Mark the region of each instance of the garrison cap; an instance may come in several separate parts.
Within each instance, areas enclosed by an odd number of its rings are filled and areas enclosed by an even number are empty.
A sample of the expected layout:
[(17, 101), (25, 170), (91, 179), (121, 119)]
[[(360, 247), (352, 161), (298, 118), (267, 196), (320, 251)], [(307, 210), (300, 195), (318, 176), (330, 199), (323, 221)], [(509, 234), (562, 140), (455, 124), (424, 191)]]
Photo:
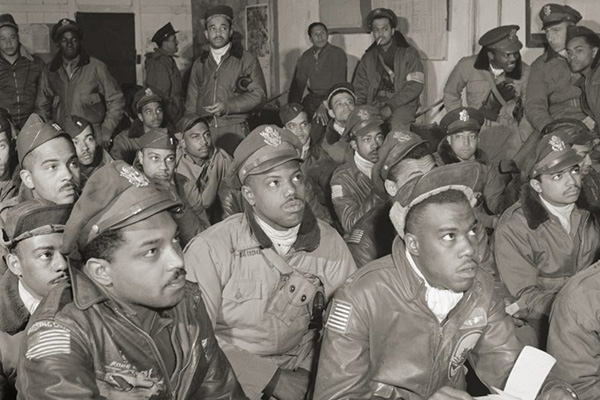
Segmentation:
[(355, 92), (354, 87), (351, 82), (341, 82), (335, 84), (330, 87), (327, 97), (327, 103), (330, 109), (331, 107), (331, 101), (334, 96), (339, 93), (344, 92), (349, 93), (353, 98), (356, 102), (356, 96)]
[(485, 33), (479, 40), (479, 44), (483, 47), (499, 50), (509, 53), (514, 53), (520, 50), (524, 45), (518, 40), (517, 32), (520, 28), (516, 25), (506, 25), (494, 28)]
[(7, 26), (11, 27), (17, 30), (18, 33), (18, 26), (15, 21), (12, 15), (7, 13), (0, 15), (0, 28)]
[(41, 145), (53, 139), (60, 137), (64, 137), (70, 140), (70, 136), (56, 123), (44, 122), (40, 116), (34, 113), (33, 112), (27, 120), (18, 135), (16, 141), (16, 145), (19, 162), (22, 168), (22, 162), (26, 155)]
[(458, 132), (467, 131), (474, 131), (479, 132), (484, 122), (485, 118), (479, 110), (469, 107), (460, 107), (447, 113), (440, 122), (440, 127), (446, 135), (451, 135)]
[(119, 160), (102, 166), (88, 180), (81, 195), (73, 207), (73, 210), (66, 224), (62, 252), (68, 254), (75, 250), (81, 251), (89, 243), (101, 234), (110, 230), (116, 230), (137, 223), (163, 211), (181, 206), (180, 202), (171, 191), (161, 191), (139, 170), (123, 161)]
[(139, 113), (144, 106), (150, 103), (154, 102), (163, 103), (163, 99), (156, 91), (149, 87), (146, 87), (139, 90), (135, 93), (132, 105), (134, 110), (133, 110), (135, 114)]
[(51, 36), (54, 42), (58, 42), (62, 34), (69, 31), (77, 33), (80, 38), (82, 38), (83, 33), (82, 31), (75, 21), (67, 18), (62, 18), (58, 23), (53, 26)]
[(93, 128), (89, 121), (85, 118), (73, 115), (64, 119), (61, 123), (62, 128), (68, 133), (71, 138), (75, 138), (84, 131), (88, 126)]
[(579, 163), (582, 161), (582, 157), (575, 152), (570, 145), (566, 144), (564, 140), (560, 138), (560, 134), (563, 130), (559, 127), (556, 127), (540, 140), (536, 148), (534, 164), (529, 178), (535, 178), (540, 175), (545, 174), (553, 174), (562, 171)]
[(544, 136), (550, 133), (557, 135), (564, 141), (566, 145), (586, 145), (596, 140), (600, 140), (597, 136), (595, 136), (583, 122), (577, 119), (571, 118), (560, 118), (546, 125), (542, 130), (542, 135)]
[(398, 19), (395, 13), (391, 9), (383, 8), (377, 8), (368, 13), (366, 20), (367, 22), (367, 27), (370, 32), (372, 29), (372, 23), (374, 19), (387, 18), (390, 22), (392, 28), (397, 28)]
[(282, 125), (284, 125), (298, 116), (302, 112), (304, 111), (304, 107), (300, 104), (296, 103), (288, 103), (281, 107), (279, 114), (281, 121)]
[(347, 140), (353, 140), (357, 137), (362, 136), (383, 125), (384, 121), (379, 110), (372, 106), (368, 105), (363, 105), (356, 108), (349, 114), (343, 136), (347, 138)]
[(372, 180), (375, 186), (383, 193), (385, 192), (384, 184), (392, 167), (399, 163), (416, 147), (421, 144), (429, 143), (418, 135), (412, 132), (395, 131), (390, 132), (386, 141), (379, 152), (380, 157), (379, 161), (375, 164), (372, 173)]
[(428, 198), (445, 191), (452, 190), (457, 190), (463, 192), (473, 207), (477, 202), (477, 197), (475, 193), (475, 189), (479, 181), (482, 179), (483, 169), (482, 165), (477, 162), (463, 162), (443, 166), (435, 168), (426, 173), (411, 180), (399, 189), (390, 213), (390, 217), (400, 237), (404, 238), (406, 218), (411, 208)]
[(71, 204), (56, 204), (50, 201), (42, 199), (32, 199), (18, 204), (14, 207), (8, 209), (5, 219), (2, 238), (0, 241), (3, 246), (8, 249), (12, 248), (18, 242), (32, 237), (64, 231), (64, 227), (70, 215), (73, 205)]
[(207, 11), (205, 15), (205, 20), (208, 24), (208, 20), (213, 17), (218, 16), (222, 16), (228, 19), (230, 22), (233, 21), (233, 11), (231, 7), (224, 5), (219, 5), (211, 7), (210, 7)]
[(591, 44), (595, 47), (600, 47), (600, 36), (590, 29), (584, 26), (573, 25), (567, 28), (567, 34), (566, 43), (577, 37), (586, 37)]
[(152, 42), (154, 42), (160, 46), (161, 43), (171, 35), (175, 35), (179, 31), (175, 31), (171, 23), (172, 22), (169, 22), (162, 27), (155, 33), (151, 39)]
[(209, 122), (206, 116), (201, 116), (197, 114), (186, 114), (178, 121), (177, 126), (178, 131), (183, 134), (186, 131), (190, 129), (199, 122), (202, 122), (209, 126)]
[(567, 5), (550, 3), (543, 6), (539, 12), (539, 16), (543, 23), (542, 29), (546, 29), (548, 27), (559, 23), (565, 21), (570, 21), (576, 24), (582, 19), (582, 15), (578, 11)]
[(174, 135), (166, 128), (156, 128), (150, 130), (143, 135), (140, 139), (140, 149), (150, 148), (154, 149), (175, 150), (177, 147), (178, 142)]
[(302, 161), (301, 154), (302, 144), (298, 138), (291, 132), (273, 125), (261, 125), (256, 128), (239, 144), (234, 153), (234, 157), (233, 169), (237, 175), (239, 181), (243, 184), (247, 176), (263, 173), (289, 161), (294, 160)]

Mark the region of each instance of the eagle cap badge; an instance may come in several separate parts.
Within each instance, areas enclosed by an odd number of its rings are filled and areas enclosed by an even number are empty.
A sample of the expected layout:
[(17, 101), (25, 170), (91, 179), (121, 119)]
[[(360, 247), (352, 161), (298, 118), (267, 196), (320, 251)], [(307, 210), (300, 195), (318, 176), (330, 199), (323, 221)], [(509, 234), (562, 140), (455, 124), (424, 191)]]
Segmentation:
[(360, 109), (357, 114), (360, 118), (362, 121), (366, 121), (366, 120), (370, 119), (371, 116), (368, 110), (364, 109)]
[(274, 128), (270, 126), (266, 126), (264, 130), (260, 132), (260, 135), (264, 138), (264, 142), (268, 145), (273, 147), (277, 147), (282, 144), (281, 136), (280, 136), (279, 132), (274, 129)]
[(149, 180), (139, 171), (132, 166), (122, 166), (120, 173), (120, 176), (128, 180), (131, 185), (138, 187), (144, 187), (149, 184)]
[(465, 122), (469, 121), (470, 117), (470, 116), (467, 110), (465, 109), (461, 111), (460, 110), (459, 117), (460, 121)]
[(566, 149), (565, 143), (557, 136), (553, 135), (549, 141), (549, 143), (552, 147), (552, 151), (557, 152), (558, 152), (562, 151)]
[(552, 9), (550, 4), (548, 4), (544, 6), (544, 13), (547, 17), (548, 16), (552, 13)]

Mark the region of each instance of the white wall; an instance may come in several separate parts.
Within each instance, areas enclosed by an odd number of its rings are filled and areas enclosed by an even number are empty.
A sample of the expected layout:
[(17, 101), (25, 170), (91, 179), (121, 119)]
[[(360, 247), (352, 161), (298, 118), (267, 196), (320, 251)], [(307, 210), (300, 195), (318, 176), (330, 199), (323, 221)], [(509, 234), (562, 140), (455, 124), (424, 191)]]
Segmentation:
[(178, 35), (180, 55), (176, 60), (179, 67), (182, 71), (191, 66), (192, 58), (192, 21), (190, 0), (0, 0), (0, 13), (11, 13), (18, 24), (28, 24), (37, 23), (54, 24), (62, 18), (68, 18), (75, 19), (75, 12), (104, 12), (135, 13), (135, 41), (137, 53), (142, 56), (142, 63), (135, 66), (138, 84), (142, 84), (144, 79), (143, 57), (146, 52), (153, 50), (155, 46), (150, 40), (153, 34), (162, 26), (171, 21), (175, 29), (181, 31)]

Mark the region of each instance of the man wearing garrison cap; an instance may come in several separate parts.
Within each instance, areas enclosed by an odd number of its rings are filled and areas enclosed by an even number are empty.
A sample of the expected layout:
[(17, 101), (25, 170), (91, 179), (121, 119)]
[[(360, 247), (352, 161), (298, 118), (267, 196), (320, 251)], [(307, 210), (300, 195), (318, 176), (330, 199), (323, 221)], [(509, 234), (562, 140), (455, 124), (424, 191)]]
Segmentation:
[(444, 104), (448, 112), (463, 106), (462, 91), (466, 88), (466, 106), (478, 109), (486, 119), (479, 133), (479, 146), (488, 156), (491, 162), (497, 162), (504, 159), (510, 159), (517, 153), (523, 142), (522, 137), (529, 134), (527, 122), (522, 119), (522, 100), (529, 73), (529, 66), (521, 60), (520, 50), (523, 46), (517, 35), (519, 25), (507, 25), (493, 28), (480, 37), (479, 43), (482, 47), (478, 54), (462, 58), (451, 72), (444, 89)]
[(92, 125), (84, 118), (77, 116), (71, 116), (60, 122), (62, 126), (72, 139), (77, 155), (79, 162), (81, 178), (80, 185), (82, 189), (90, 175), (102, 166), (113, 161), (113, 159), (105, 149), (98, 145), (95, 136)]
[(29, 322), (20, 348), (19, 381), (19, 397), (25, 399), (120, 398), (126, 391), (129, 398), (226, 399), (245, 399), (229, 363), (217, 343), (198, 286), (187, 281), (176, 224), (169, 211), (181, 206), (168, 191), (161, 191), (138, 170), (122, 161), (117, 161), (100, 168), (88, 181), (65, 226), (62, 251), (66, 254), (76, 250), (82, 263), (79, 268), (68, 267), (71, 284), (61, 283), (52, 289)]
[(214, 117), (211, 123), (211, 132), (217, 145), (232, 154), (239, 143), (249, 132), (247, 120), (250, 113), (264, 104), (267, 91), (263, 72), (256, 57), (244, 49), (239, 41), (232, 42), (234, 16), (231, 7), (224, 5), (209, 7), (205, 15), (205, 34), (208, 44), (201, 52), (192, 67), (185, 108), (186, 114), (210, 115)]
[(379, 151), (384, 141), (385, 134), (383, 126), (384, 122), (378, 110), (371, 106), (361, 106), (356, 108), (350, 113), (345, 129), (344, 136), (354, 150), (354, 156), (353, 160), (339, 167), (334, 173), (331, 180), (331, 197), (335, 211), (345, 234), (350, 234), (356, 222), (371, 209), (383, 203), (385, 198), (373, 190), (372, 173), (372, 168), (379, 160)]
[(199, 283), (219, 342), (231, 363), (248, 397), (253, 398), (303, 399), (307, 392), (316, 350), (318, 330), (321, 326), (321, 311), (338, 286), (356, 269), (348, 250), (339, 234), (330, 226), (316, 218), (305, 203), (305, 186), (300, 157), (301, 143), (292, 133), (272, 125), (263, 125), (256, 128), (235, 150), (233, 170), (245, 202), (244, 213), (239, 213), (211, 227), (192, 240), (185, 250), (185, 259), (188, 276)]
[(35, 111), (47, 120), (60, 121), (73, 115), (81, 116), (87, 120), (93, 125), (97, 141), (105, 148), (109, 147), (113, 136), (123, 114), (125, 99), (116, 81), (110, 74), (106, 65), (101, 61), (89, 55), (81, 45), (83, 32), (75, 21), (63, 17), (53, 28), (51, 36), (59, 49), (52, 61), (44, 71), (41, 78), (35, 106)]
[(423, 65), (418, 53), (407, 41), (400, 31), (396, 29), (398, 24), (398, 18), (392, 10), (383, 8), (378, 8), (371, 11), (367, 16), (366, 23), (368, 29), (372, 34), (374, 42), (366, 51), (358, 64), (353, 81), (356, 92), (356, 105), (372, 105), (379, 109), (382, 115), (390, 124), (392, 129), (401, 129), (408, 130), (411, 124), (415, 119), (415, 114), (419, 105), (419, 97), (423, 90), (425, 79)]
[[(465, 162), (434, 169), (412, 179), (397, 191), (390, 215), (398, 236), (394, 240), (392, 254), (377, 260), (359, 270), (337, 290), (329, 308), (321, 350), (314, 400), (362, 399), (454, 399), (473, 400), (466, 392), (465, 376), (467, 369), (464, 364), (467, 358), (480, 379), (489, 387), (503, 387), (523, 346), (516, 337), (513, 323), (504, 310), (504, 304), (495, 291), (492, 277), (481, 270), (477, 258), (477, 221), (472, 207), (475, 203), (474, 188), (478, 181), (480, 170)], [(573, 399), (551, 379), (545, 386), (539, 399)]]
[(28, 320), (43, 299), (53, 287), (68, 278), (66, 260), (60, 253), (64, 227), (72, 208), (70, 204), (58, 205), (46, 200), (32, 199), (21, 203), (8, 211), (6, 223), (2, 232), (0, 243), (6, 252), (6, 262), (9, 269), (0, 279), (0, 311), (2, 315), (0, 322), (0, 396), (4, 399), (16, 399), (15, 387), (17, 367), (19, 359), (19, 344)]
[(178, 225), (183, 247), (192, 238), (210, 225), (206, 212), (203, 207), (195, 207), (198, 203), (202, 203), (202, 199), (198, 191), (190, 191), (191, 186), (188, 178), (175, 172), (176, 158), (176, 152), (178, 141), (170, 131), (164, 128), (158, 128), (148, 131), (140, 140), (140, 149), (137, 154), (137, 159), (145, 175), (161, 189), (169, 191), (174, 194), (183, 205), (173, 216)]
[(565, 124), (552, 125), (551, 129), (545, 130), (533, 156), (533, 166), (529, 173), (529, 184), (522, 189), (520, 200), (503, 213), (494, 235), (494, 249), (497, 266), (502, 279), (513, 296), (517, 299), (514, 308), (522, 311), (525, 319), (536, 332), (539, 347), (545, 349), (549, 314), (556, 294), (572, 275), (594, 263), (600, 255), (600, 227), (597, 215), (590, 211), (589, 203), (581, 193), (582, 180), (580, 169), (582, 158), (561, 137), (573, 128)]
[(175, 124), (183, 114), (184, 110), (184, 97), (182, 85), (182, 77), (175, 61), (179, 43), (176, 36), (177, 33), (170, 22), (158, 30), (151, 39), (157, 46), (155, 50), (146, 54), (145, 71), (145, 86), (153, 87), (161, 94), (165, 102), (165, 111), (167, 119), (171, 124)]
[(600, 79), (600, 57), (599, 53), (600, 45), (600, 36), (590, 29), (583, 26), (569, 26), (567, 30), (567, 53), (570, 67), (573, 72), (577, 72), (582, 75), (576, 83), (583, 91), (581, 99), (583, 111), (589, 116), (593, 118), (596, 123), (596, 131), (598, 131), (598, 123), (600, 120), (600, 90), (593, 84)]

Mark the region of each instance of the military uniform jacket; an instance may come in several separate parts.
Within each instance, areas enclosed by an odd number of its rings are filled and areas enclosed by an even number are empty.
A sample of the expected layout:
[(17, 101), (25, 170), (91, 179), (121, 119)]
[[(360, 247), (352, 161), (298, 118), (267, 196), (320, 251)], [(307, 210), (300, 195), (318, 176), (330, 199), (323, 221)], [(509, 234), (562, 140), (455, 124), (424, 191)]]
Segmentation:
[(165, 101), (167, 115), (170, 121), (175, 124), (183, 114), (184, 108), (184, 99), (181, 74), (173, 57), (168, 55), (158, 48), (153, 52), (147, 53), (145, 65), (146, 75), (145, 86), (158, 90)]
[(572, 73), (567, 60), (549, 48), (547, 52), (536, 59), (532, 64), (530, 78), (526, 90), (525, 115), (535, 129), (540, 131), (549, 123), (559, 118), (575, 118), (581, 120), (585, 119), (580, 100), (581, 89), (574, 84), (581, 75), (577, 73)]
[(330, 307), (321, 349), (314, 400), (356, 399), (394, 399), (415, 400), (428, 399), (444, 385), (464, 390), (466, 368), (463, 364), (467, 357), (479, 376), (488, 386), (503, 387), (522, 346), (515, 335), (514, 324), (504, 311), (504, 303), (494, 292), (492, 278), (480, 270), (471, 289), (464, 293), (463, 298), (441, 323), (428, 307), (425, 298), (426, 289), (421, 279), (415, 274), (406, 257), (403, 243), (399, 238), (394, 241), (392, 254), (368, 264), (347, 280), (336, 293)]
[(600, 229), (597, 218), (585, 208), (585, 199), (581, 196), (571, 215), (571, 232), (567, 233), (555, 216), (548, 212), (537, 195), (528, 184), (522, 191), (520, 200), (512, 206), (502, 215), (494, 235), (494, 252), (499, 273), (512, 295), (518, 298), (523, 307), (529, 311), (530, 318), (537, 319), (549, 315), (551, 306), (557, 293), (573, 275), (595, 262), (600, 255)]
[(586, 104), (583, 108), (590, 108), (586, 111), (591, 114), (590, 116), (597, 122), (596, 131), (598, 131), (598, 125), (600, 122), (600, 56), (597, 55), (588, 74), (584, 77), (585, 81), (584, 86)]
[(67, 283), (57, 285), (42, 302), (29, 322), (21, 348), (21, 362), (18, 372), (19, 399), (143, 399), (200, 399), (245, 399), (231, 367), (216, 341), (200, 292), (195, 284), (187, 284), (184, 299), (171, 309), (161, 311), (161, 317), (172, 319), (171, 340), (176, 357), (175, 370), (171, 377), (167, 375), (162, 357), (153, 339), (140, 328), (136, 318), (113, 300), (80, 271), (71, 268), (72, 289)]
[[(185, 263), (189, 278), (199, 282), (207, 308), (222, 348), (230, 361), (247, 395), (253, 399), (261, 397), (261, 392), (271, 380), (278, 367), (289, 369), (303, 368), (310, 371), (316, 343), (314, 330), (308, 330), (310, 316), (307, 307), (294, 307), (279, 293), (280, 273), (267, 262), (261, 249), (273, 247), (271, 241), (257, 224), (250, 210), (244, 214), (237, 214), (213, 226), (195, 238), (184, 250)], [(330, 299), (338, 286), (357, 269), (342, 239), (334, 229), (314, 217), (307, 206), (305, 211), (296, 242), (284, 259), (293, 270), (315, 276), (321, 281), (326, 299)]]

